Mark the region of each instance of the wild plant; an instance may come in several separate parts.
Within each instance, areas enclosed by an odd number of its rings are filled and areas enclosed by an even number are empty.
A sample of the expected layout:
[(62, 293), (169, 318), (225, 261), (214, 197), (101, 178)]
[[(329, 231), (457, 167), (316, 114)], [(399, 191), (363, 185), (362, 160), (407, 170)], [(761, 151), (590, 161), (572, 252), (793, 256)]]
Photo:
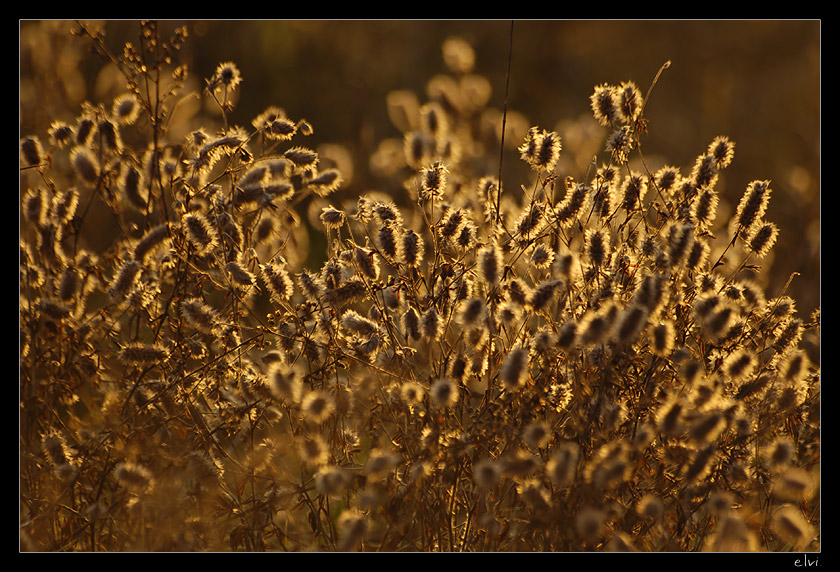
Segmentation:
[[(20, 547), (40, 551), (702, 551), (819, 550), (819, 367), (799, 345), (804, 334), (819, 335), (819, 314), (803, 318), (786, 292), (764, 292), (755, 276), (780, 232), (766, 216), (773, 183), (759, 177), (743, 183), (743, 198), (729, 221), (718, 221), (719, 175), (735, 158), (735, 143), (725, 136), (701, 144), (694, 165), (648, 168), (644, 148), (649, 98), (633, 81), (600, 84), (582, 104), (607, 134), (594, 157), (564, 146), (564, 134), (492, 110), (490, 82), (476, 71), (475, 53), (466, 41), (453, 37), (442, 46), (446, 71), (429, 81), (426, 100), (408, 91), (394, 91), (385, 104), (403, 139), (383, 143), (369, 161), (390, 178), (390, 187), (354, 197), (342, 196), (342, 169), (307, 143), (314, 125), (270, 103), (248, 126), (229, 121), (246, 81), (234, 62), (224, 62), (191, 93), (191, 74), (176, 60), (188, 31), (163, 39), (154, 21), (141, 23), (139, 42), (113, 54), (95, 28), (80, 23), (75, 30), (123, 73), (126, 93), (112, 102), (84, 104), (75, 121), (20, 138)], [(194, 126), (186, 137), (171, 137), (170, 128), (188, 98), (202, 98), (218, 107), (218, 120)], [(530, 175), (522, 183), (504, 182), (498, 149), (514, 147)]]

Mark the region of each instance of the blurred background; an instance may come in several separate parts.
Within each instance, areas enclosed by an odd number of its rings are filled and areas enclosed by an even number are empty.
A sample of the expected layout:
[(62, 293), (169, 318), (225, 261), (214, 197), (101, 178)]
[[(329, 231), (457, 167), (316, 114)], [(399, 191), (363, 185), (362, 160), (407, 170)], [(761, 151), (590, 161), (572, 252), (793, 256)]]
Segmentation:
[[(643, 143), (651, 169), (667, 162), (689, 172), (696, 158), (717, 135), (726, 135), (736, 143), (735, 162), (725, 170), (717, 186), (724, 196), (717, 217), (728, 219), (749, 181), (770, 179), (773, 193), (766, 217), (781, 228), (775, 252), (762, 263), (773, 268), (762, 280), (769, 298), (779, 295), (792, 272), (798, 272), (787, 293), (797, 301), (800, 317), (807, 319), (820, 302), (820, 119), (821, 26), (819, 21), (533, 21), (515, 22), (508, 108), (524, 115), (530, 123), (550, 130), (566, 121), (592, 117), (588, 102), (595, 84), (634, 81), (644, 94), (659, 68), (669, 60), (646, 109), (650, 131)], [(316, 129), (306, 145), (342, 144), (353, 159), (353, 174), (342, 192), (350, 197), (377, 187), (379, 183), (369, 169), (369, 159), (382, 140), (401, 135), (389, 119), (385, 96), (396, 89), (414, 91), (423, 102), (428, 79), (446, 71), (440, 46), (447, 37), (458, 36), (470, 42), (476, 53), (475, 72), (486, 76), (494, 90), (489, 105), (502, 109), (510, 40), (510, 21), (162, 21), (159, 28), (166, 38), (176, 26), (187, 25), (190, 35), (178, 61), (188, 65), (197, 89), (221, 62), (233, 61), (244, 77), (232, 122), (245, 126), (269, 105), (280, 106), (293, 119), (306, 118)], [(84, 100), (109, 105), (114, 96), (126, 90), (115, 70), (91, 50), (89, 41), (69, 35), (70, 21), (20, 21), (20, 134), (43, 137), (53, 119), (74, 121)], [(119, 53), (126, 40), (137, 43), (137, 21), (99, 21), (113, 52)], [(212, 111), (200, 108), (189, 111), (197, 117)], [(586, 173), (566, 173), (583, 180)]]

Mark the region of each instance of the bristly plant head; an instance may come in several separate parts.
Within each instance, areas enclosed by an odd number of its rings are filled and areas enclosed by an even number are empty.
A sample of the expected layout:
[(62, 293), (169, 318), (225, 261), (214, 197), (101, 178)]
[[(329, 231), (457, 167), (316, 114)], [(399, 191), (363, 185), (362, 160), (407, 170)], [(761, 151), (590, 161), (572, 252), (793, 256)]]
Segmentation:
[[(790, 240), (769, 217), (770, 180), (750, 181), (730, 220), (719, 220), (722, 174), (738, 157), (728, 136), (697, 142), (697, 160), (679, 167), (645, 153), (653, 89), (670, 63), (663, 65), (644, 94), (635, 82), (601, 83), (579, 98), (599, 152), (581, 168), (564, 158), (578, 144), (561, 127), (515, 126), (506, 91), (501, 114), (469, 41), (453, 36), (442, 45), (444, 70), (428, 83), (425, 100), (401, 90), (384, 101), (400, 135), (377, 147), (368, 163), (387, 176), (383, 189), (352, 195), (347, 149), (310, 144), (314, 125), (269, 102), (243, 127), (232, 122), (242, 91), (252, 85), (235, 62), (222, 62), (197, 84), (178, 60), (186, 29), (164, 40), (154, 22), (141, 23), (139, 42), (113, 54), (101, 33), (82, 23), (75, 30), (121, 71), (127, 91), (112, 101), (85, 105), (73, 121), (55, 121), (47, 133), (23, 134), (20, 140), (20, 443), (22, 548), (44, 551), (302, 551), (760, 551), (819, 550), (820, 369), (802, 339), (819, 339), (819, 314), (801, 317), (787, 291), (765, 292), (759, 280), (777, 242)], [(506, 150), (523, 160), (522, 181), (501, 169)], [(181, 105), (196, 97), (219, 112), (208, 118)], [(514, 81), (512, 23), (506, 82)]]

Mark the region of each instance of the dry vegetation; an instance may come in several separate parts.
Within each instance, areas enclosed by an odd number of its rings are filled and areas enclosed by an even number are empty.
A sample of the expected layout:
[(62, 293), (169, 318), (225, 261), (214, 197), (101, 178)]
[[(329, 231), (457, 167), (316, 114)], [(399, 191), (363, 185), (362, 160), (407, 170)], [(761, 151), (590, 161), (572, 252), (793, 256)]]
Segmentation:
[[(343, 180), (339, 162), (307, 145), (314, 125), (270, 105), (247, 126), (228, 123), (243, 80), (236, 63), (221, 63), (197, 92), (177, 55), (186, 33), (160, 39), (154, 22), (146, 22), (137, 42), (114, 54), (91, 27), (76, 28), (124, 74), (125, 94), (115, 100), (84, 105), (73, 122), (56, 121), (48, 132), (20, 134), (20, 528), (22, 549), (44, 551), (604, 551), (819, 551), (819, 366), (800, 345), (805, 337), (819, 344), (819, 313), (802, 317), (786, 291), (765, 292), (757, 281), (763, 258), (782, 236), (766, 214), (774, 185), (760, 174), (740, 184), (744, 197), (727, 221), (717, 217), (719, 175), (737, 156), (735, 143), (723, 135), (698, 147), (695, 164), (647, 170), (644, 153), (646, 87), (630, 82), (597, 85), (579, 103), (603, 127), (606, 138), (571, 149), (557, 131), (523, 124), (511, 109), (504, 125), (468, 43), (453, 37), (442, 46), (446, 72), (430, 80), (427, 98), (399, 90), (383, 102), (404, 139), (383, 143), (369, 161), (394, 182), (388, 190), (334, 201)], [(168, 126), (193, 97), (215, 102), (221, 120), (172, 139)], [(531, 173), (527, 181), (500, 183), (499, 145), (514, 146)], [(103, 245), (102, 214), (118, 231)]]

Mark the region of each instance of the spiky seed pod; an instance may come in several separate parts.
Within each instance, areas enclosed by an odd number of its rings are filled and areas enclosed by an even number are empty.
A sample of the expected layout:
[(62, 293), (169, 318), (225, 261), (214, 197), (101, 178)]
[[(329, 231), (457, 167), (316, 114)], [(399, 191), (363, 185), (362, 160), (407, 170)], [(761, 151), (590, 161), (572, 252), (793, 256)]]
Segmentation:
[(323, 170), (305, 181), (306, 187), (311, 190), (317, 195), (321, 197), (325, 197), (336, 191), (340, 187), (344, 181), (340, 171), (334, 168)]
[(432, 341), (437, 340), (443, 332), (444, 324), (442, 317), (434, 306), (432, 306), (422, 314), (419, 322), (419, 326), (422, 336)]
[(666, 357), (670, 354), (673, 349), (674, 344), (675, 330), (674, 323), (670, 320), (666, 320), (653, 326), (650, 333), (652, 350), (655, 355)]
[(778, 233), (778, 228), (774, 223), (765, 221), (755, 225), (749, 234), (746, 245), (749, 251), (759, 258), (765, 257), (773, 247), (777, 239)]
[(217, 311), (201, 300), (196, 298), (186, 299), (181, 302), (181, 314), (185, 321), (198, 330), (204, 333), (211, 334), (217, 329), (219, 317)]
[(403, 264), (410, 267), (418, 267), (422, 262), (424, 254), (424, 241), (418, 234), (411, 229), (407, 229), (402, 234), (398, 243), (398, 253), (399, 261)]
[(266, 384), (274, 397), (279, 400), (296, 403), (301, 399), (303, 388), (303, 382), (297, 369), (280, 361), (273, 362), (269, 365), (266, 380)]
[(353, 509), (347, 509), (342, 511), (338, 518), (338, 522), (340, 534), (340, 540), (335, 548), (340, 552), (348, 552), (356, 548), (362, 541), (367, 531), (368, 525), (365, 516), (357, 510)]
[(285, 265), (270, 262), (260, 266), (260, 275), (272, 298), (277, 302), (281, 302), (290, 298), (293, 292), (293, 282)]
[(641, 115), (643, 103), (643, 99), (639, 89), (632, 80), (622, 83), (617, 89), (617, 103), (618, 115), (621, 121), (625, 123), (631, 124), (637, 121)]
[(123, 487), (134, 490), (144, 490), (149, 486), (152, 480), (152, 474), (145, 466), (132, 462), (121, 462), (115, 468), (113, 474), (116, 479)]
[(334, 412), (336, 407), (333, 397), (328, 393), (319, 390), (315, 390), (307, 393), (301, 401), (301, 410), (305, 419), (311, 423), (315, 424), (319, 424), (327, 421)]
[(491, 243), (479, 249), (477, 256), (477, 269), (481, 280), (490, 287), (498, 285), (501, 280), (503, 271), (504, 264), (501, 251), (497, 244)]
[(57, 120), (51, 123), (48, 133), (51, 143), (58, 148), (64, 148), (72, 142), (74, 137), (74, 131), (72, 127), (63, 121)]
[(71, 162), (76, 173), (82, 180), (90, 185), (95, 184), (99, 177), (100, 169), (98, 161), (93, 153), (89, 148), (81, 146), (75, 146), (70, 154)]
[(666, 253), (668, 261), (673, 269), (681, 265), (694, 242), (695, 232), (694, 224), (688, 223), (673, 222), (666, 231), (667, 243)]
[(379, 276), (379, 256), (374, 252), (368, 249), (356, 246), (353, 251), (353, 259), (358, 270), (366, 277), (371, 280), (376, 280)]
[(695, 483), (704, 479), (710, 472), (713, 464), (713, 460), (717, 451), (717, 447), (716, 443), (712, 443), (696, 452), (693, 459), (687, 467), (685, 473), (684, 478), (689, 482)]
[(432, 165), (422, 170), (420, 176), (420, 196), (423, 200), (440, 199), (443, 195), (444, 190), (446, 186), (448, 170), (441, 161), (437, 161)]
[(697, 271), (705, 269), (709, 254), (710, 254), (711, 248), (708, 242), (704, 240), (694, 239), (685, 257), (685, 267), (693, 271)]
[(116, 153), (122, 153), (123, 145), (120, 133), (115, 123), (111, 120), (107, 118), (103, 118), (97, 126), (100, 140), (103, 148)]
[(747, 233), (752, 229), (753, 225), (761, 219), (766, 211), (772, 190), (769, 186), (770, 181), (760, 181), (756, 180), (749, 184), (738, 205), (735, 215), (732, 220), (734, 227)]
[(484, 299), (477, 297), (473, 297), (463, 301), (459, 304), (457, 318), (460, 323), (467, 327), (471, 327), (480, 324), (486, 319), (487, 313), (487, 308)]
[(506, 285), (507, 297), (510, 302), (518, 306), (523, 306), (527, 305), (532, 292), (531, 288), (520, 278), (516, 277), (511, 279)]
[(710, 144), (707, 150), (707, 152), (713, 159), (717, 168), (722, 169), (726, 168), (732, 162), (734, 155), (734, 150), (735, 144), (727, 136), (717, 136)]
[(57, 224), (68, 224), (74, 217), (78, 208), (79, 194), (77, 190), (72, 188), (64, 192), (56, 194), (52, 199), (50, 214)]
[(123, 363), (145, 367), (155, 365), (164, 361), (167, 357), (167, 351), (159, 345), (136, 342), (125, 344), (119, 354), (119, 358)]
[(405, 333), (406, 338), (411, 339), (418, 340), (421, 338), (420, 321), (420, 316), (412, 305), (405, 311), (402, 317), (402, 322), (403, 330)]
[(551, 301), (563, 283), (561, 280), (546, 280), (538, 285), (530, 296), (528, 302), (531, 308), (535, 312), (543, 311)]
[(451, 379), (447, 377), (442, 377), (437, 379), (431, 384), (430, 391), (430, 396), (433, 402), (439, 406), (445, 408), (452, 407), (458, 402), (459, 396), (459, 389), (457, 384)]
[(699, 190), (697, 195), (692, 202), (691, 211), (691, 215), (692, 219), (699, 229), (708, 229), (715, 220), (719, 199), (717, 191), (710, 188), (704, 188)]
[(388, 222), (379, 227), (376, 241), (381, 252), (388, 257), (392, 258), (396, 258), (398, 249), (398, 236), (396, 230), (392, 224)]
[(604, 84), (595, 87), (594, 93), (590, 97), (591, 107), (595, 118), (601, 126), (606, 127), (620, 122), (622, 117), (619, 107), (619, 99), (617, 91), (614, 86)]
[(115, 277), (109, 290), (109, 292), (114, 299), (122, 300), (128, 296), (134, 288), (141, 274), (142, 268), (138, 261), (133, 259), (124, 263)]
[(530, 362), (530, 357), (528, 347), (517, 343), (508, 353), (499, 370), (499, 378), (508, 391), (514, 390), (524, 384), (527, 379)]
[(620, 189), (621, 203), (621, 207), (630, 212), (640, 208), (647, 191), (648, 185), (647, 179), (642, 175), (636, 172), (632, 172), (624, 178)]
[(45, 159), (46, 155), (39, 138), (35, 136), (27, 136), (20, 140), (20, 157), (22, 165), (31, 167), (40, 165)]
[(313, 171), (316, 167), (319, 159), (318, 154), (314, 151), (304, 147), (297, 146), (289, 149), (283, 153), (282, 157), (290, 161), (293, 167), (293, 172), (298, 173), (307, 173)]
[(225, 266), (232, 281), (240, 286), (252, 286), (256, 281), (255, 276), (249, 271), (238, 261), (231, 261)]
[(320, 467), (327, 464), (330, 458), (329, 449), (323, 437), (318, 433), (305, 433), (298, 441), (298, 450), (303, 462), (312, 467)]
[(585, 250), (590, 259), (591, 263), (596, 267), (601, 267), (606, 264), (609, 257), (609, 240), (605, 231), (600, 228), (587, 230), (585, 236)]
[(352, 309), (346, 311), (341, 318), (341, 325), (348, 333), (364, 336), (370, 336), (378, 332), (379, 326), (373, 321), (360, 315), (359, 313)]
[(560, 328), (556, 340), (557, 346), (562, 349), (566, 350), (570, 349), (578, 338), (578, 324), (573, 320), (567, 320)]
[(591, 188), (585, 184), (577, 183), (567, 194), (561, 203), (555, 207), (553, 216), (557, 223), (564, 227), (568, 227), (572, 225), (577, 218), (585, 209), (590, 194)]
[(634, 133), (631, 127), (626, 125), (620, 127), (611, 133), (606, 142), (605, 148), (610, 154), (612, 161), (620, 165), (624, 165), (628, 162), (630, 154), (636, 144)]
[(531, 252), (530, 259), (530, 263), (535, 267), (540, 269), (549, 267), (552, 263), (554, 259), (554, 253), (544, 244), (540, 243), (535, 246)]
[(133, 125), (137, 120), (141, 112), (141, 106), (135, 94), (131, 93), (124, 93), (114, 99), (111, 112), (114, 119), (119, 125)]
[(502, 474), (502, 471), (498, 461), (491, 459), (483, 459), (474, 464), (472, 475), (474, 481), (480, 489), (489, 489), (497, 484)]
[(356, 302), (366, 298), (368, 294), (368, 288), (362, 280), (354, 278), (346, 281), (334, 287), (327, 287), (325, 294), (325, 301), (337, 307)]
[(188, 239), (201, 256), (207, 254), (218, 245), (218, 234), (216, 230), (201, 213), (196, 212), (185, 215), (182, 220), (182, 223)]
[(442, 219), (439, 229), (439, 235), (445, 240), (449, 240), (456, 236), (456, 234), (462, 226), (465, 221), (464, 216), (464, 211), (460, 208), (453, 208), (448, 210)]
[(698, 156), (690, 176), (693, 186), (699, 190), (712, 188), (715, 184), (718, 177), (718, 170), (715, 159), (710, 154)]
[(632, 304), (624, 309), (621, 313), (616, 323), (614, 334), (616, 341), (622, 344), (632, 343), (645, 326), (647, 322), (648, 312), (647, 308), (636, 304)]

